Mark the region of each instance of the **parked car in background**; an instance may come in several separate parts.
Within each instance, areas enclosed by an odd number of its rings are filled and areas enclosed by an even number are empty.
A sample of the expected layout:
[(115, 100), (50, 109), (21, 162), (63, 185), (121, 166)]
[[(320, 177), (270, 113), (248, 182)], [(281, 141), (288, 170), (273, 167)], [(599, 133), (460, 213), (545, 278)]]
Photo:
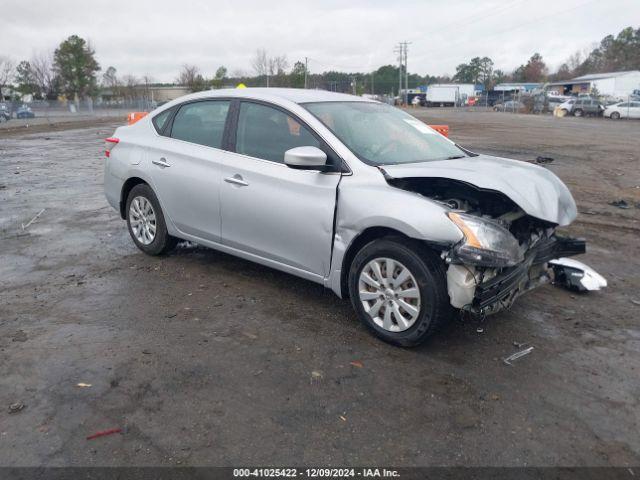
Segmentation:
[(502, 103), (498, 103), (494, 104), (493, 111), (498, 111), (517, 112), (524, 111), (526, 108), (525, 104), (519, 101), (515, 100), (509, 100)]
[(638, 101), (633, 101), (623, 102), (616, 104), (608, 106), (604, 111), (603, 116), (609, 118), (613, 119), (628, 118), (640, 118), (640, 100)]
[(598, 116), (602, 114), (605, 108), (599, 101), (590, 97), (579, 97), (573, 105), (572, 114), (577, 117), (581, 117), (586, 115), (593, 116)]
[(553, 95), (548, 95), (546, 101), (547, 99), (548, 111), (552, 111), (557, 107), (561, 106), (565, 103), (569, 101), (573, 100), (572, 98), (567, 96)]
[(104, 186), (107, 200), (121, 215), (137, 248), (149, 255), (162, 255), (184, 239), (293, 274), (332, 289), (341, 298), (349, 297), (357, 315), (367, 328), (383, 340), (402, 346), (418, 345), (461, 310), (483, 316), (509, 307), (519, 295), (553, 278), (551, 259), (585, 253), (585, 242), (556, 235), (556, 227), (569, 225), (577, 216), (576, 204), (565, 184), (550, 170), (528, 163), (469, 152), (402, 110), (364, 98), (319, 90), (251, 88), (205, 91), (176, 99), (130, 126), (121, 126), (105, 142)]
[(512, 99), (512, 92), (507, 92), (491, 90), (491, 91), (487, 92), (482, 95), (482, 99), (480, 100), (480, 104), (484, 104), (488, 106), (493, 107), (494, 105), (503, 103)]
[(575, 98), (571, 98), (571, 99), (564, 102), (557, 106), (562, 111), (564, 115), (568, 115), (572, 113), (576, 100)]
[(26, 105), (23, 105), (17, 109), (16, 112), (16, 118), (18, 119), (35, 118), (35, 115), (31, 108)]

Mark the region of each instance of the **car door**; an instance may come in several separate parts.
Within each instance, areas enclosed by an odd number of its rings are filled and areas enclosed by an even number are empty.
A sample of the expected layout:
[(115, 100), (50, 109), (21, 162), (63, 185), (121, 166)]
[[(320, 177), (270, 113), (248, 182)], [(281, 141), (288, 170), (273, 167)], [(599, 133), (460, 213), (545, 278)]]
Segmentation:
[(589, 100), (585, 105), (585, 111), (590, 114), (593, 114), (597, 112), (599, 107), (597, 102), (593, 100)]
[[(288, 270), (317, 281), (328, 274), (333, 237), (333, 223), (336, 200), (336, 192), (340, 177), (340, 172), (324, 172), (294, 169), (284, 165), (284, 151), (301, 146), (316, 146), (327, 152), (328, 148), (303, 122), (281, 109), (272, 105), (244, 100), (238, 106), (232, 138), (234, 153), (229, 155), (223, 165), (223, 181), (221, 193), (222, 244), (265, 260), (274, 266)], [(339, 160), (329, 151), (329, 160), (339, 164)]]
[(163, 209), (178, 230), (184, 234), (203, 239), (218, 242), (220, 238), (220, 189), (222, 165), (225, 153), (223, 146), (228, 115), (230, 104), (230, 100), (204, 100), (186, 103), (180, 106), (167, 127), (166, 126), (148, 151), (152, 179)]
[(637, 102), (633, 101), (635, 102), (630, 102), (629, 114), (629, 118), (636, 118), (636, 119), (640, 118), (640, 102)]

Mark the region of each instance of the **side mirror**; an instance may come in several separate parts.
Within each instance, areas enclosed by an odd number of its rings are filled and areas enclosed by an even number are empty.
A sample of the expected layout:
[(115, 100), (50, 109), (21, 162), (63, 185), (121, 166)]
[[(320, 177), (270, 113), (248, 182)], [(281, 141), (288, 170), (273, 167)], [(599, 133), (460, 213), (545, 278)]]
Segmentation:
[(327, 167), (327, 156), (323, 151), (316, 147), (310, 146), (291, 148), (284, 153), (284, 163), (291, 168), (307, 170), (317, 170), (324, 171)]

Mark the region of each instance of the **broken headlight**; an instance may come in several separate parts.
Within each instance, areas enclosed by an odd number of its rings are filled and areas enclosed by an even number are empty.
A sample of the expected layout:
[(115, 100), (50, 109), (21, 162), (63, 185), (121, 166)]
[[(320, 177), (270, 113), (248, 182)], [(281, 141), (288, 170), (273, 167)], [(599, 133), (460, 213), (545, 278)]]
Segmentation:
[(514, 236), (506, 229), (496, 222), (478, 217), (459, 213), (449, 212), (448, 217), (464, 233), (465, 239), (454, 248), (454, 254), (462, 263), (481, 266), (502, 267), (511, 266), (521, 262), (524, 258), (522, 249)]

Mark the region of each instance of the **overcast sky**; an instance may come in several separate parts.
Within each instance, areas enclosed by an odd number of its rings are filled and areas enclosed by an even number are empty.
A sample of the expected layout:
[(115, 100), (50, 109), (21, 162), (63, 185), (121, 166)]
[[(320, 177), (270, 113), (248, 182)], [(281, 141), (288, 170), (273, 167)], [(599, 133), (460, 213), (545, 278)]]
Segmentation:
[(394, 45), (403, 40), (409, 41), (409, 70), (423, 75), (453, 74), (456, 65), (475, 56), (489, 56), (500, 70), (511, 71), (537, 51), (553, 70), (574, 51), (589, 49), (605, 35), (614, 34), (640, 20), (640, 0), (406, 0), (400, 3), (389, 0), (328, 0), (315, 2), (300, 0), (271, 1), (261, 0), (232, 0), (228, 1), (170, 0), (1, 0), (0, 55), (8, 55), (17, 60), (27, 59), (35, 53), (53, 49), (67, 36), (77, 34), (91, 41), (103, 70), (113, 64), (120, 74), (149, 75), (156, 81), (174, 81), (182, 63), (197, 64), (206, 76), (212, 76), (219, 65), (225, 65), (230, 73), (240, 70), (251, 73), (251, 60), (257, 48), (265, 48), (270, 55), (286, 54), (290, 64), (307, 56), (312, 73), (328, 70), (369, 71), (383, 64), (396, 63)]

